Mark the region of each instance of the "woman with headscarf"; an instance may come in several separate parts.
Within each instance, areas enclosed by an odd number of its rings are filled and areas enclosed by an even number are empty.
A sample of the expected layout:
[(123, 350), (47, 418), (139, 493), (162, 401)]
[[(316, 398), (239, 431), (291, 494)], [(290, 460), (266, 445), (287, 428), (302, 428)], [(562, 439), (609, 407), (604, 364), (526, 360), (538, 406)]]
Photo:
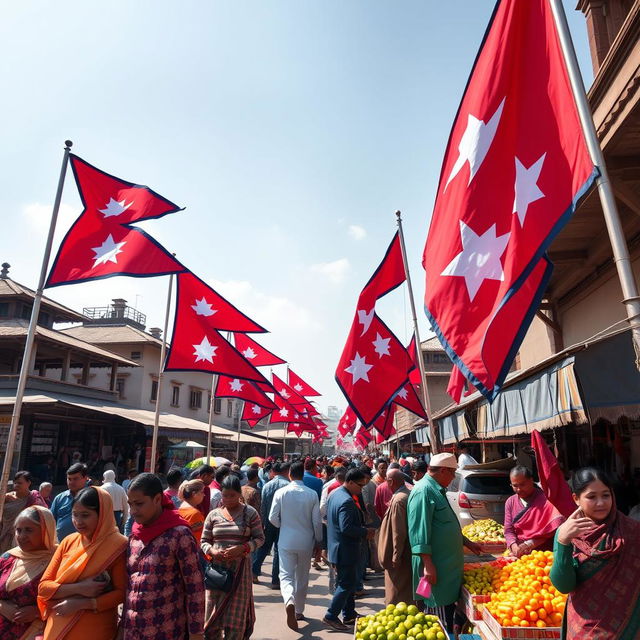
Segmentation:
[(593, 468), (582, 468), (575, 473), (572, 484), (573, 497), (578, 509), (557, 529), (554, 548), (554, 559), (550, 575), (551, 582), (558, 591), (569, 594), (563, 621), (563, 638), (570, 640), (631, 640), (640, 637), (640, 581), (637, 576), (640, 563), (640, 524), (617, 510), (611, 481), (603, 471)]
[(15, 520), (15, 525), (17, 546), (0, 556), (0, 637), (4, 640), (33, 640), (36, 636), (41, 634), (44, 627), (36, 603), (39, 582), (43, 573), (50, 561), (56, 546), (55, 520), (48, 510), (39, 506), (31, 506), (21, 512)]
[(159, 478), (150, 472), (137, 475), (129, 487), (128, 496), (131, 514), (135, 521), (128, 547), (127, 560), (128, 584), (123, 616), (124, 640), (202, 640), (204, 619), (204, 578), (200, 562), (197, 544), (188, 524), (174, 508), (173, 502), (165, 495)]
[(38, 605), (45, 624), (44, 640), (112, 640), (116, 633), (118, 620), (117, 609), (124, 600), (126, 584), (125, 552), (128, 540), (119, 533), (115, 522), (111, 497), (107, 492), (95, 487), (86, 487), (76, 494), (72, 509), (72, 520), (77, 532), (64, 538), (55, 553), (41, 580), (38, 591)]
[(0, 554), (15, 546), (14, 541), (14, 531), (15, 521), (19, 513), (20, 513), (29, 506), (36, 505), (47, 507), (46, 503), (41, 497), (38, 491), (31, 489), (32, 477), (29, 471), (19, 471), (14, 475), (13, 486), (14, 490), (6, 494), (2, 520), (0, 524)]

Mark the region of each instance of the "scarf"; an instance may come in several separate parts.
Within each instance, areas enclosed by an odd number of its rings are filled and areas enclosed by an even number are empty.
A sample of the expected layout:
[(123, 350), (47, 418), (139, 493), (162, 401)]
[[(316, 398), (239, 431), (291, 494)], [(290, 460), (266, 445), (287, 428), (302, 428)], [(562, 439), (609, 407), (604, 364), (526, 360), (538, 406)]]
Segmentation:
[(145, 546), (168, 530), (180, 526), (190, 527), (187, 521), (178, 514), (173, 503), (166, 495), (162, 494), (162, 513), (151, 525), (142, 525), (135, 522), (132, 528), (132, 537), (142, 541)]
[[(521, 510), (513, 520), (513, 526), (518, 540), (522, 541), (537, 538), (543, 538), (547, 539), (551, 538), (556, 530), (565, 519), (562, 515), (546, 497), (544, 493), (540, 488), (536, 487), (534, 493), (529, 499), (528, 505)], [(516, 496), (520, 505), (522, 504)]]
[(33, 551), (24, 551), (19, 547), (12, 548), (7, 553), (16, 558), (6, 584), (7, 591), (11, 591), (41, 575), (49, 563), (57, 545), (55, 521), (50, 511), (40, 506), (34, 506), (38, 513), (40, 520), (40, 525), (42, 536), (42, 543), (44, 548)]
[(580, 563), (592, 558), (605, 560), (621, 552), (625, 544), (623, 532), (626, 517), (617, 510), (615, 497), (612, 491), (612, 508), (606, 520), (599, 524), (593, 523), (593, 527), (580, 537), (573, 540), (574, 549), (574, 556)]
[(127, 538), (119, 533), (115, 521), (111, 496), (105, 491), (95, 486), (99, 499), (99, 514), (97, 526), (88, 545), (80, 533), (71, 534), (65, 538), (56, 551), (59, 561), (57, 571), (51, 579), (40, 583), (37, 603), (43, 619), (47, 619), (47, 640), (56, 640), (63, 638), (85, 612), (81, 611), (65, 616), (51, 615), (50, 609), (60, 585), (75, 583), (87, 578), (92, 578), (106, 571), (125, 550), (127, 546)]

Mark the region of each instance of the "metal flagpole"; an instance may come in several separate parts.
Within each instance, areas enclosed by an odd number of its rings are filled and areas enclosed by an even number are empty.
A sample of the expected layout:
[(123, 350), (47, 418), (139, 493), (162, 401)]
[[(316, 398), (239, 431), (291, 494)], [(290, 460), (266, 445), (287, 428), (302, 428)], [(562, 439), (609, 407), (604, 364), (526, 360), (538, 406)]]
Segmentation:
[(0, 519), (2, 518), (9, 477), (11, 469), (24, 395), (32, 357), (36, 331), (43, 292), (47, 274), (57, 219), (61, 201), (70, 150), (73, 143), (66, 139), (62, 164), (52, 213), (48, 235), (42, 260), (40, 276), (34, 298), (30, 321), (26, 338), (14, 405), (7, 441), (6, 450), (0, 482)]
[(422, 351), (412, 286), (410, 276), (402, 223), (401, 212), (396, 210), (397, 222), (404, 266), (412, 315), (416, 345), (416, 351), (421, 380), (422, 392), (424, 404), (429, 420), (431, 436), (431, 449), (433, 453), (437, 453), (437, 443), (432, 417), (431, 407), (427, 385), (427, 381), (423, 355)]
[[(240, 411), (238, 416), (237, 435), (236, 458), (237, 461), (240, 465), (239, 457), (240, 459), (240, 446), (241, 424), (241, 419), (242, 411)], [(243, 405), (244, 407), (244, 403), (243, 401)]]
[(156, 469), (156, 462), (157, 444), (159, 425), (160, 407), (166, 351), (166, 346), (169, 318), (171, 303), (174, 274), (169, 275), (169, 282), (163, 334), (162, 340), (159, 371), (158, 378), (157, 392), (152, 439), (150, 466), (151, 473), (155, 473)]
[(212, 379), (209, 412), (208, 427), (207, 446), (206, 450), (207, 460), (207, 464), (209, 464), (209, 459), (211, 455), (212, 426), (213, 420), (214, 407), (215, 399), (215, 391), (217, 384), (218, 378), (218, 374), (213, 374)]
[[(265, 446), (265, 458), (268, 458), (269, 454), (269, 438), (270, 424), (270, 420), (268, 420), (267, 425), (267, 434), (266, 438), (267, 438)], [(271, 381), (272, 379), (272, 368), (270, 368), (270, 369)], [(270, 414), (269, 417), (270, 419)]]
[(640, 300), (627, 245), (604, 159), (596, 131), (566, 17), (561, 0), (549, 0), (554, 18), (573, 93), (585, 138), (592, 161), (601, 173), (596, 182), (621, 287), (623, 295), (623, 303), (626, 307), (627, 319), (632, 330), (632, 337), (636, 355), (636, 365), (640, 370)]

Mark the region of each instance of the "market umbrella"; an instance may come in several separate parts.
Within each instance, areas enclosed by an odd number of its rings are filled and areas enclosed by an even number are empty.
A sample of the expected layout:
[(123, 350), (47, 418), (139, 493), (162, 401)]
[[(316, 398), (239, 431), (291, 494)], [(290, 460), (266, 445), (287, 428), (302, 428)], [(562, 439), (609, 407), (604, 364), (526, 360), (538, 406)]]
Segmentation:
[(255, 463), (258, 463), (260, 467), (264, 464), (265, 460), (264, 458), (257, 456), (252, 456), (244, 461), (243, 465), (249, 466)]
[(212, 458), (212, 460), (215, 460), (215, 464), (211, 466), (221, 466), (227, 464), (231, 465), (232, 464), (231, 460), (228, 459), (220, 456), (215, 456), (217, 457)]
[(197, 458), (186, 464), (184, 468), (192, 470), (197, 468), (205, 464), (209, 464), (210, 466), (215, 467), (219, 466), (219, 463), (217, 462), (218, 458), (211, 456), (208, 459), (206, 456), (204, 457)]

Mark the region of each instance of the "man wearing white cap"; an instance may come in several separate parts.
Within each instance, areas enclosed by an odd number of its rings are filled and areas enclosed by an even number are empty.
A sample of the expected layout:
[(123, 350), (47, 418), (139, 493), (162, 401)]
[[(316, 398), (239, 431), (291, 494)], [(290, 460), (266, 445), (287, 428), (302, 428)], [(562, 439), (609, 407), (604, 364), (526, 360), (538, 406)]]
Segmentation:
[(462, 585), (464, 558), (463, 545), (476, 554), (480, 554), (480, 545), (470, 541), (463, 536), (459, 522), (446, 497), (446, 488), (454, 479), (457, 466), (457, 458), (452, 453), (441, 453), (431, 457), (427, 474), (415, 485), (409, 496), (407, 508), (409, 537), (412, 555), (413, 583), (414, 592), (420, 579), (424, 576), (431, 585), (432, 590), (430, 598), (424, 598), (416, 593), (415, 599), (424, 599), (426, 607), (439, 609), (438, 613), (451, 633), (455, 606)]

